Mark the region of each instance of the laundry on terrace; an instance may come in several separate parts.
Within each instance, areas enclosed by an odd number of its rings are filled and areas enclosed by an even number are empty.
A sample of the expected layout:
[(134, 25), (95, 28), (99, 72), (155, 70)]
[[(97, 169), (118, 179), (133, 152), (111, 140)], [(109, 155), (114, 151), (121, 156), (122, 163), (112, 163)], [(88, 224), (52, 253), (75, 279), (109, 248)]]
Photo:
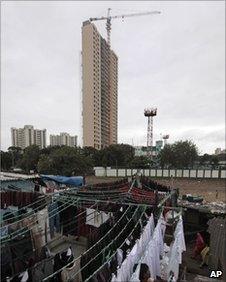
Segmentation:
[[(179, 281), (182, 271), (182, 255), (186, 251), (183, 222), (183, 210), (177, 205), (178, 191), (141, 176), (129, 180), (126, 178), (119, 181), (74, 187), (55, 187), (53, 193), (44, 193), (40, 183), (39, 191), (28, 192), (16, 191), (6, 186), (1, 193), (1, 266), (2, 281), (93, 281), (141, 281), (140, 278), (146, 275), (145, 271), (149, 274), (151, 281)], [(35, 180), (42, 184), (43, 179)]]

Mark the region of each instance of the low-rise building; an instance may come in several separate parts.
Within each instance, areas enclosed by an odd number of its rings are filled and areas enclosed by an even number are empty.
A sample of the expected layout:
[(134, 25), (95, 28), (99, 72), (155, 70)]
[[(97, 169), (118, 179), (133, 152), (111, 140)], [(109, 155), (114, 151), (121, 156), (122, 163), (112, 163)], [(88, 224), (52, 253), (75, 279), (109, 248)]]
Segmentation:
[(157, 156), (159, 152), (160, 152), (163, 147), (163, 140), (157, 140), (155, 146), (152, 146), (152, 148), (148, 148), (147, 146), (136, 146), (134, 147), (135, 151), (135, 156), (147, 156), (149, 151), (152, 151), (152, 156)]

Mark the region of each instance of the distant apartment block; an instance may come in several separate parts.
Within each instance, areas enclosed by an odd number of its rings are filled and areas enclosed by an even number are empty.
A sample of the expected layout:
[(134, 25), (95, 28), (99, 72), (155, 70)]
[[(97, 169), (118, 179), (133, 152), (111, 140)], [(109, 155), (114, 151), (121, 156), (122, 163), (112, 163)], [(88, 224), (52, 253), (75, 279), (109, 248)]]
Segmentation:
[(82, 31), (82, 92), (83, 114), (82, 112), (83, 120), (83, 146), (91, 146), (97, 149), (101, 149), (111, 144), (117, 144), (118, 118), (118, 59), (115, 53), (110, 48), (107, 42), (100, 34), (94, 24), (93, 24), (88, 21), (83, 22)]
[(11, 142), (12, 146), (20, 147), (20, 148), (24, 149), (29, 146), (32, 145), (38, 145), (40, 149), (45, 148), (46, 146), (46, 129), (41, 130), (39, 129), (33, 129), (35, 128), (31, 125), (25, 125), (24, 128), (11, 128)]
[(224, 148), (223, 150), (220, 148), (216, 148), (215, 151), (215, 155), (225, 154), (226, 152), (226, 151)]
[(60, 146), (65, 145), (70, 147), (74, 147), (77, 146), (77, 136), (72, 136), (67, 133), (63, 133), (65, 132), (61, 133), (59, 134), (61, 135), (50, 135), (50, 146)]

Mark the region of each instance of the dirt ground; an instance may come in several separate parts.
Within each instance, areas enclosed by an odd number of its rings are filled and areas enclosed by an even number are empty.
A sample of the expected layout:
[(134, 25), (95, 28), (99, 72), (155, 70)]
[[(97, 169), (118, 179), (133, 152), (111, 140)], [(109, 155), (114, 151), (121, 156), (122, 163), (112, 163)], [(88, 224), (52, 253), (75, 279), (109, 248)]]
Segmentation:
[[(176, 187), (174, 188), (179, 188), (180, 194), (180, 195), (187, 194), (198, 195), (203, 197), (206, 202), (225, 202), (226, 204), (226, 184), (225, 180), (221, 179), (202, 179), (204, 180), (196, 179), (162, 179), (158, 178), (154, 179), (153, 177), (153, 180), (155, 180), (162, 184), (169, 186)], [(121, 179), (122, 178), (110, 177), (102, 177), (88, 176), (86, 179), (87, 184), (103, 183), (116, 181), (117, 180)], [(218, 191), (218, 193), (215, 192)]]
[(202, 179), (204, 180), (198, 179), (173, 179), (173, 181), (169, 179), (155, 179), (162, 184), (169, 185), (179, 189), (180, 195), (186, 194), (190, 194), (200, 196), (202, 196), (206, 202), (226, 202), (226, 184), (225, 180), (221, 179)]

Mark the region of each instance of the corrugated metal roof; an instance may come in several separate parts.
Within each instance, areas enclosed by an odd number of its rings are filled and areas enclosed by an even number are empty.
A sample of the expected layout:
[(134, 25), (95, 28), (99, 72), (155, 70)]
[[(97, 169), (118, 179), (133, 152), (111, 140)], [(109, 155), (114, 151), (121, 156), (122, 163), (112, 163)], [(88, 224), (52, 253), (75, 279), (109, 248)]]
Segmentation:
[(218, 269), (220, 263), (223, 268), (223, 271), (225, 271), (226, 260), (225, 255), (226, 240), (225, 231), (226, 223), (226, 219), (221, 217), (213, 217), (215, 218), (209, 220), (208, 222), (209, 228), (208, 226), (208, 231), (210, 234), (210, 249), (209, 262), (209, 266), (213, 268), (214, 269)]
[(24, 179), (22, 180), (30, 179), (39, 178), (39, 175), (38, 174), (30, 175), (22, 174), (14, 173), (4, 172), (0, 172), (0, 180), (2, 181), (19, 180)]

